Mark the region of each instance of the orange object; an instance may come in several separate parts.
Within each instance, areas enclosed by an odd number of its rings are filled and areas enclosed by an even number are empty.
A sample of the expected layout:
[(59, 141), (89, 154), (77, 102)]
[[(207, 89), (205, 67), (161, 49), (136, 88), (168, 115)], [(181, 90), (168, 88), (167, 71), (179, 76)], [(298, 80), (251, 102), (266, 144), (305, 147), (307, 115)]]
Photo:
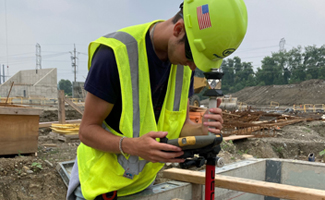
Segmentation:
[(189, 114), (190, 120), (196, 123), (202, 123), (202, 118), (205, 112), (189, 112)]

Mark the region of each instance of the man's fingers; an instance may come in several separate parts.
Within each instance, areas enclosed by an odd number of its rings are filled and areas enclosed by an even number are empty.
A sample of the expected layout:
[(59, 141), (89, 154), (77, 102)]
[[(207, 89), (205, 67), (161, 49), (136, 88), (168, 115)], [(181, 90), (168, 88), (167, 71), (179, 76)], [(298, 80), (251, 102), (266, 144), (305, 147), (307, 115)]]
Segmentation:
[[(217, 115), (207, 114), (203, 116), (207, 119), (213, 120), (218, 122), (223, 123), (223, 119), (221, 115)], [(204, 125), (207, 125), (208, 122), (204, 122)]]
[(221, 99), (217, 99), (217, 107), (218, 109), (221, 104), (222, 100)]
[(183, 155), (183, 154), (182, 150), (181, 152), (168, 152), (158, 151), (156, 155), (156, 158), (153, 158), (153, 160), (156, 160), (160, 162), (184, 162), (184, 159), (176, 158), (178, 157), (182, 155)]
[(216, 135), (221, 133), (220, 129), (210, 128), (208, 128), (208, 131)]
[(150, 132), (149, 131), (148, 135), (153, 138), (162, 138), (167, 136), (168, 132), (161, 132), (163, 131), (156, 132), (152, 132), (154, 131)]
[(209, 109), (209, 112), (212, 114), (218, 114), (222, 115), (222, 109), (218, 108), (213, 108)]
[(164, 143), (159, 143), (158, 145), (157, 143), (157, 148), (160, 150), (170, 152), (177, 152), (182, 151), (181, 148), (176, 146)]

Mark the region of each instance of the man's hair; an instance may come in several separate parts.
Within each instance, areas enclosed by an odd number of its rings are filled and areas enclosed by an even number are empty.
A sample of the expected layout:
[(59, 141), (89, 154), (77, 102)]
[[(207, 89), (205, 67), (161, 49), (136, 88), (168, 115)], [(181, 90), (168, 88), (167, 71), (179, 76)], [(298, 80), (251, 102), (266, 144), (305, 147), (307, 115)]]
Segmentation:
[(176, 24), (178, 20), (183, 18), (183, 10), (181, 7), (181, 10), (177, 12), (177, 14), (173, 17), (172, 21), (175, 25)]
[[(174, 16), (172, 20), (173, 24), (175, 24), (181, 19), (183, 19), (183, 3), (181, 3), (179, 7), (180, 9), (181, 10), (177, 12), (175, 16)], [(179, 42), (185, 42), (186, 36), (186, 32), (184, 36)]]

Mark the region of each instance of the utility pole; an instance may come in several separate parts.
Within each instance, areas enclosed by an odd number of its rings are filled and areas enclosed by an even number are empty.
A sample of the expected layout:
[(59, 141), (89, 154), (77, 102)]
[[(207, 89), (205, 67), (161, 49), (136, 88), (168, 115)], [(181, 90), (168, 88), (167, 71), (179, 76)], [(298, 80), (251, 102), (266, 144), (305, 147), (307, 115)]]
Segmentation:
[(279, 46), (280, 50), (279, 48), (280, 52), (281, 52), (285, 50), (284, 48), (285, 44), (285, 39), (283, 38), (282, 37), (279, 43)]
[(71, 57), (72, 65), (74, 76), (74, 82), (72, 84), (72, 96), (74, 99), (74, 86), (76, 82), (77, 65), (77, 61), (76, 60), (78, 59), (76, 53), (76, 48), (74, 43), (74, 50), (73, 52), (69, 52), (71, 53)]
[(36, 47), (36, 72), (38, 69), (42, 69), (41, 62), (41, 47), (37, 42)]
[(3, 65), (3, 83), (5, 83), (5, 65)]
[(2, 81), (1, 80), (1, 63), (0, 66), (0, 85)]
[(74, 43), (74, 51), (69, 53), (71, 53), (72, 69), (73, 67), (74, 77), (74, 82), (76, 82), (77, 65), (77, 64), (76, 60), (78, 59), (76, 53), (76, 48)]

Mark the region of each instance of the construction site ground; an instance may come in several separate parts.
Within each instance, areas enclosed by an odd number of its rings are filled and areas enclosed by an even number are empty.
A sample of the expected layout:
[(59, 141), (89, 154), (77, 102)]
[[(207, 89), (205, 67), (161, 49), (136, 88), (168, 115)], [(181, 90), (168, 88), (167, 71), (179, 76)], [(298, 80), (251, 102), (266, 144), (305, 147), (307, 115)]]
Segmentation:
[[(39, 128), (38, 149), (36, 154), (4, 156), (0, 156), (0, 200), (18, 200), (22, 199), (27, 200), (49, 199), (47, 200), (65, 199), (67, 188), (58, 172), (56, 171), (56, 167), (59, 162), (74, 160), (76, 156), (76, 151), (80, 142), (79, 139), (59, 140), (51, 134), (51, 128)], [(225, 159), (225, 164), (230, 163), (245, 159), (251, 156), (258, 158), (282, 158), (304, 160), (308, 160), (308, 155), (313, 152), (316, 156), (316, 162), (324, 162), (323, 158), (319, 156), (319, 152), (325, 149), (325, 122), (320, 120), (315, 121), (304, 121), (289, 125), (287, 125), (275, 130), (275, 137), (254, 138), (230, 141), (221, 143), (222, 150), (219, 155)], [(45, 109), (43, 113), (40, 117), (40, 122), (58, 121), (58, 113), (57, 109), (52, 109)], [(66, 120), (81, 119), (81, 114), (72, 109), (66, 109)], [(163, 178), (160, 172), (157, 177), (156, 183), (167, 181), (167, 179)], [(165, 168), (173, 167), (175, 164), (166, 164)]]

